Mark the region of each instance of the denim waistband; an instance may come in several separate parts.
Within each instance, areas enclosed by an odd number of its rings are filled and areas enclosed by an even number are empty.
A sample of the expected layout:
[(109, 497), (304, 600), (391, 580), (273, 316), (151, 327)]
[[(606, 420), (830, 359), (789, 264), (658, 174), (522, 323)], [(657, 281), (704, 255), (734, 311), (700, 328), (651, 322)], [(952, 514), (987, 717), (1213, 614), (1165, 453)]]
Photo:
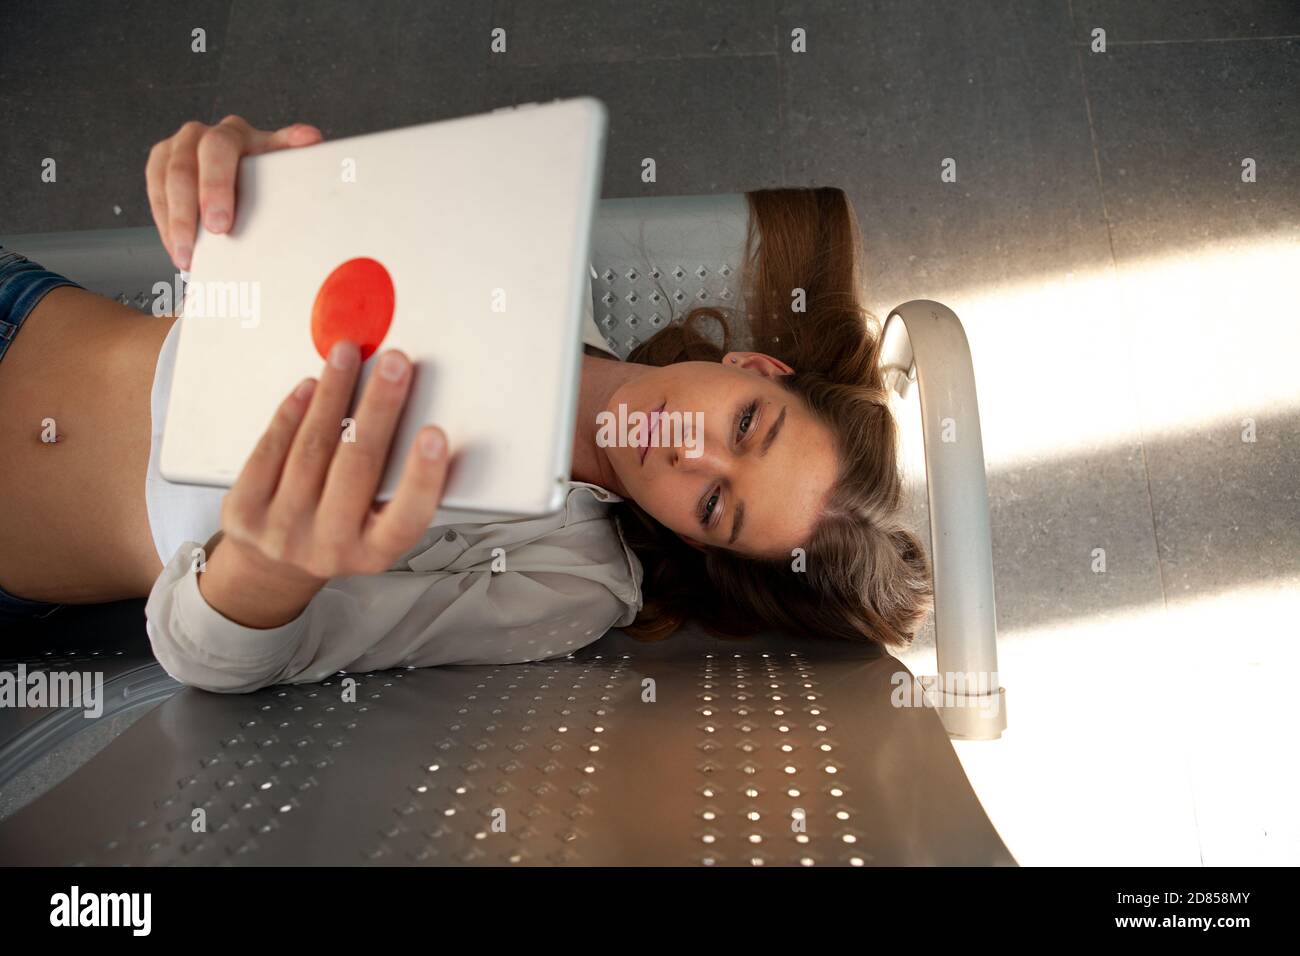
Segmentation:
[(43, 297), (52, 289), (62, 286), (83, 287), (79, 284), (57, 273), (51, 271), (19, 254), (0, 247), (0, 358), (1, 360), (27, 317)]

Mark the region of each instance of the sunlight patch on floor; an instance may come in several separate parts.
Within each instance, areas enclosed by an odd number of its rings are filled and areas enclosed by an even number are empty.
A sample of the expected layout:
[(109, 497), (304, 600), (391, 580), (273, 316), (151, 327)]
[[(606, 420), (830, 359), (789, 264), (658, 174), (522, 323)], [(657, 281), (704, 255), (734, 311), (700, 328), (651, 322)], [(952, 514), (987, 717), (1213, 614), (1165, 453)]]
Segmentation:
[[(954, 747), (984, 808), (1018, 862), (1031, 865), (1300, 865), (1300, 771), (1294, 759), (1294, 689), (1300, 662), (1300, 578), (1226, 592), (1207, 598), (1002, 635), (999, 650), (1000, 679), (1007, 692), (1008, 730), (998, 742), (954, 741)], [(933, 649), (898, 656), (917, 675), (935, 672)]]
[(956, 291), (942, 299), (960, 318), (969, 340), (975, 369), (986, 465), (992, 469), (1026, 460), (1085, 454), (1101, 445), (1134, 443), (1148, 436), (1300, 406), (1300, 377), (1294, 370), (1300, 351), (1300, 323), (1277, 313), (1278, 303), (1294, 302), (1295, 277), (1300, 271), (1300, 242), (1291, 236), (1177, 252), (1122, 264), (1118, 277), (1111, 268), (1052, 276), (1018, 284)]

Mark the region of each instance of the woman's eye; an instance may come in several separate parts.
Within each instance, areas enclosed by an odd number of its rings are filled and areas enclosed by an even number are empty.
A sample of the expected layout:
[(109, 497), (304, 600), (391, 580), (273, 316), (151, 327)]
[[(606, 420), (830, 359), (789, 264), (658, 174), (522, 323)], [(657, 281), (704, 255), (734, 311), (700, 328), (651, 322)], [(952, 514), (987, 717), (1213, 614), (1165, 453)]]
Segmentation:
[(716, 491), (707, 501), (701, 515), (701, 524), (707, 529), (711, 517), (716, 504), (715, 504), (719, 494)]
[(741, 421), (744, 427), (740, 429), (740, 436), (743, 438), (749, 431), (753, 419), (756, 414), (758, 402), (752, 402), (743, 412)]

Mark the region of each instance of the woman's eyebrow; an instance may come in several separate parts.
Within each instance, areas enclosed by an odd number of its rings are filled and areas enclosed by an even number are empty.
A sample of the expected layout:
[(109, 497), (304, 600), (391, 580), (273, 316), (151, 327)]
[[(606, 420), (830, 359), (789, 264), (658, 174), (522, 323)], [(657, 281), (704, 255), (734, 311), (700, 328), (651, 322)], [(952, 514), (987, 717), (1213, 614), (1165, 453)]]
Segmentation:
[(759, 457), (765, 456), (778, 434), (782, 428), (785, 421), (787, 406), (783, 406), (781, 412), (775, 421), (761, 444), (759, 451)]
[[(765, 456), (782, 428), (786, 418), (787, 406), (783, 405), (782, 410), (762, 441), (759, 448), (759, 457)], [(735, 543), (743, 525), (745, 506), (741, 500), (737, 505), (734, 513), (733, 524), (728, 543), (730, 545)]]
[(733, 524), (729, 539), (728, 544), (734, 544), (742, 527), (745, 507), (743, 501), (738, 503), (734, 513)]

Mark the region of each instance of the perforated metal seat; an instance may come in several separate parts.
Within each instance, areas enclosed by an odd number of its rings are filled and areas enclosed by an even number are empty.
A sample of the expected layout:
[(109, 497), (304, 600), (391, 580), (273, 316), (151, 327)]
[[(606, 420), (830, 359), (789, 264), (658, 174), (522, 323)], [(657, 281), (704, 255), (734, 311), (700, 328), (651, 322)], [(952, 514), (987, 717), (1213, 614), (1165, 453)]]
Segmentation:
[(0, 824), (0, 857), (4, 862), (96, 865), (177, 864), (747, 865), (1011, 864), (1012, 859), (984, 815), (932, 710), (892, 706), (898, 661), (845, 645), (802, 644), (775, 637), (722, 643), (690, 629), (659, 645), (643, 645), (616, 631), (568, 659), (526, 665), (436, 668), (355, 675), (355, 703), (345, 703), (342, 678), (231, 697), (184, 689), (148, 713), (68, 780)]
[[(949, 693), (947, 710), (897, 705), (917, 685), (902, 663), (867, 646), (773, 635), (722, 642), (689, 627), (661, 644), (642, 644), (617, 630), (567, 659), (525, 665), (407, 670), (355, 675), (355, 701), (345, 695), (348, 677), (230, 697), (174, 687), (137, 646), (125, 666), (158, 704), (68, 779), (0, 823), (0, 862), (86, 864), (336, 863), (502, 865), (593, 864), (775, 865), (1014, 864), (965, 778), (947, 735), (998, 736), (1006, 715), (982, 723), (961, 710), (962, 695)], [(621, 357), (696, 304), (738, 305), (742, 292), (747, 203), (737, 195), (602, 201), (592, 237), (593, 305), (597, 322)], [(983, 464), (978, 430), (957, 450), (934, 447), (927, 418), (927, 460), (932, 471), (946, 459), (955, 473), (931, 490), (931, 519), (961, 525), (964, 536), (954, 560), (936, 560), (940, 659), (997, 675)], [(117, 300), (150, 309), (155, 282), (171, 283), (173, 271), (153, 229), (0, 238), (0, 242)], [(936, 303), (909, 303), (890, 314), (888, 361), (900, 390), (917, 381), (932, 418), (957, 404), (978, 423), (969, 358), (955, 316)], [(47, 717), (21, 727), (0, 725), (0, 777), (17, 773), (39, 756)], [(951, 540), (932, 528), (932, 541), (947, 549)]]
[(681, 320), (690, 309), (704, 304), (736, 308), (741, 305), (748, 208), (744, 194), (605, 200), (601, 201), (593, 227), (591, 258), (593, 313), (609, 344), (623, 358), (669, 323)]

